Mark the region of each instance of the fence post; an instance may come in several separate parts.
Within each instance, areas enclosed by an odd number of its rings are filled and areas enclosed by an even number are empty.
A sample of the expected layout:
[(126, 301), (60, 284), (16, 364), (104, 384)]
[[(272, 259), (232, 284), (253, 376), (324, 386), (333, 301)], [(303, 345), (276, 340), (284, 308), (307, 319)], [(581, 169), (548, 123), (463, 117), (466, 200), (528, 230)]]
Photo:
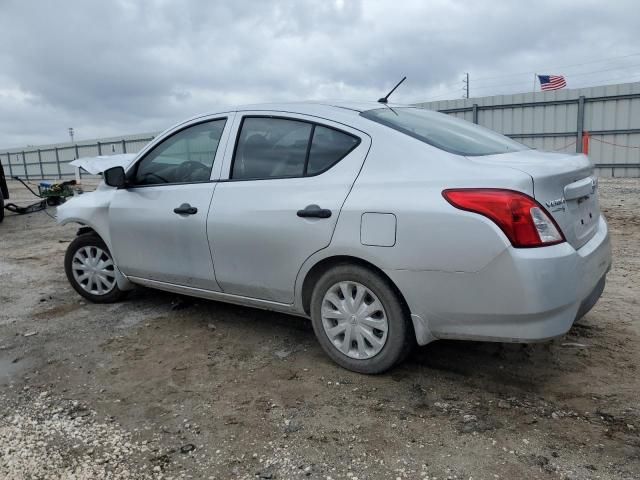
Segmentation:
[(473, 122), (474, 124), (478, 124), (478, 104), (473, 104), (472, 107)]
[(122, 153), (126, 154), (127, 153), (126, 144), (126, 143), (125, 139), (122, 139)]
[(97, 144), (98, 151), (98, 155), (101, 156), (102, 154), (102, 148), (101, 148), (102, 146), (100, 141), (98, 141)]
[[(76, 180), (79, 184), (82, 177), (81, 169), (79, 167), (75, 167)], [(75, 145), (75, 159), (78, 159), (79, 157), (79, 151), (77, 143)]]
[(7, 158), (8, 162), (9, 170), (10, 177), (13, 177), (13, 173), (12, 169), (10, 153), (7, 152)]
[(29, 178), (27, 168), (25, 153), (26, 152), (22, 151), (22, 157), (24, 169), (24, 172), (26, 180), (30, 179)]
[(576, 153), (582, 153), (582, 139), (584, 127), (585, 105), (585, 96), (580, 96), (578, 100), (577, 123), (576, 149)]
[(41, 179), (44, 180), (44, 175), (42, 162), (41, 151), (40, 149), (37, 150), (38, 156), (39, 167), (41, 175)]
[(60, 165), (59, 152), (57, 145), (54, 149), (55, 151), (56, 163), (58, 174), (58, 178), (61, 179), (62, 179), (61, 167)]

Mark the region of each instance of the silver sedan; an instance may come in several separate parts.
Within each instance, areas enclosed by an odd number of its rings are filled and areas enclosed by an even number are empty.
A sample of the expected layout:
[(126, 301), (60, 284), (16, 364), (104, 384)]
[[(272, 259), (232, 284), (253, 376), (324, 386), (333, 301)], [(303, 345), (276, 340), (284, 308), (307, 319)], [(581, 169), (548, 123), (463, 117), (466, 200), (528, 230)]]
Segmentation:
[(73, 198), (58, 209), (58, 221), (83, 225), (64, 258), (68, 279), (79, 294), (95, 302), (117, 302), (135, 285), (309, 317), (322, 348), (339, 365), (358, 372), (379, 374), (403, 359), (414, 344), (424, 345), (439, 338), (518, 342), (540, 341), (562, 335), (596, 303), (602, 291), (612, 257), (606, 221), (600, 213), (594, 169), (585, 155), (541, 153), (479, 126), (420, 108), (372, 103), (301, 103), (245, 106), (192, 118), (164, 132), (137, 154), (104, 171), (104, 182), (92, 193)]

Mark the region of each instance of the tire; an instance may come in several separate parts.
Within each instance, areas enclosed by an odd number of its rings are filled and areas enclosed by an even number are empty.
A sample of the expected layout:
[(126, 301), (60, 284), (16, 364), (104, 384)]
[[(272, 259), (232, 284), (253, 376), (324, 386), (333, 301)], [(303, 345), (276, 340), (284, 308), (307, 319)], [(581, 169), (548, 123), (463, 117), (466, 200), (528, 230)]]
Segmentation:
[(3, 195), (1, 189), (0, 192), (0, 222), (1, 224), (4, 218), (4, 200)]
[[(366, 374), (379, 374), (389, 369), (406, 358), (415, 343), (414, 335), (407, 312), (401, 300), (389, 281), (373, 271), (359, 265), (345, 264), (330, 269), (320, 277), (314, 288), (311, 299), (311, 316), (314, 332), (324, 351), (339, 365), (349, 370)], [(344, 326), (346, 331), (330, 338), (328, 331), (339, 331)], [(363, 312), (367, 309), (375, 313), (352, 315), (353, 312)], [(345, 342), (348, 328), (351, 342)], [(375, 299), (381, 304), (382, 310), (376, 307)], [(357, 302), (360, 295), (363, 303)], [(351, 298), (344, 295), (344, 289)], [(381, 326), (380, 330), (371, 325)], [(384, 330), (386, 318), (386, 336)], [(341, 318), (330, 318), (334, 315)]]
[[(92, 232), (77, 236), (69, 245), (66, 252), (64, 263), (66, 275), (71, 285), (80, 295), (94, 303), (114, 303), (124, 298), (126, 293), (118, 288), (116, 281), (116, 268), (109, 250), (104, 242), (99, 236)], [(82, 277), (85, 272), (90, 276), (85, 281)], [(88, 263), (82, 263), (81, 259)]]

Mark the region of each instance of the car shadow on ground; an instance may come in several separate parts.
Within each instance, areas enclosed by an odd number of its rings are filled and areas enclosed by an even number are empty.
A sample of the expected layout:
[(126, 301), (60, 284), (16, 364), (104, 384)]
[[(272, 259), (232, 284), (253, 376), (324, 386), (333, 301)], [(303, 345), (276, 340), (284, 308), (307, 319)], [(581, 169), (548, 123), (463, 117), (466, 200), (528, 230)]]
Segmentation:
[[(407, 360), (383, 375), (396, 381), (419, 382), (435, 375), (455, 383), (462, 382), (474, 384), (496, 391), (521, 391), (525, 393), (539, 393), (551, 379), (559, 380), (569, 370), (572, 375), (580, 365), (560, 364), (557, 341), (532, 344), (515, 344), (491, 342), (439, 340), (425, 346), (416, 347)], [(219, 302), (189, 297), (148, 289), (135, 290), (127, 302), (162, 305), (185, 322), (185, 327), (203, 328), (214, 323), (218, 331), (225, 330), (234, 331), (236, 336), (245, 334), (256, 342), (262, 337), (274, 339), (296, 350), (295, 346), (303, 346), (304, 352), (299, 352), (296, 361), (303, 364), (321, 361), (331, 370), (342, 376), (358, 376), (335, 365), (322, 351), (315, 338), (310, 321), (300, 317)], [(299, 355), (308, 355), (310, 360), (300, 359)]]

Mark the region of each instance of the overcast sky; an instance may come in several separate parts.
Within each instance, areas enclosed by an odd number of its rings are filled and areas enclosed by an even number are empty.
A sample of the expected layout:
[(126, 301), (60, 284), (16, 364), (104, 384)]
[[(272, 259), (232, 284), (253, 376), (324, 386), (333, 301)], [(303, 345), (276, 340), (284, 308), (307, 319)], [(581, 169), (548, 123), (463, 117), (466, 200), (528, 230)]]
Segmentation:
[(640, 80), (640, 1), (562, 0), (512, 1), (508, 0), (428, 1), (273, 0), (191, 1), (134, 0), (128, 1), (48, 1), (0, 0), (0, 148), (68, 141), (68, 127), (75, 127), (77, 140), (161, 130), (186, 117), (230, 104), (291, 100), (326, 99), (376, 100), (405, 74), (409, 78), (393, 97), (399, 103), (461, 97), (464, 72), (471, 75), (471, 97), (532, 90), (533, 72), (566, 75), (569, 88)]

